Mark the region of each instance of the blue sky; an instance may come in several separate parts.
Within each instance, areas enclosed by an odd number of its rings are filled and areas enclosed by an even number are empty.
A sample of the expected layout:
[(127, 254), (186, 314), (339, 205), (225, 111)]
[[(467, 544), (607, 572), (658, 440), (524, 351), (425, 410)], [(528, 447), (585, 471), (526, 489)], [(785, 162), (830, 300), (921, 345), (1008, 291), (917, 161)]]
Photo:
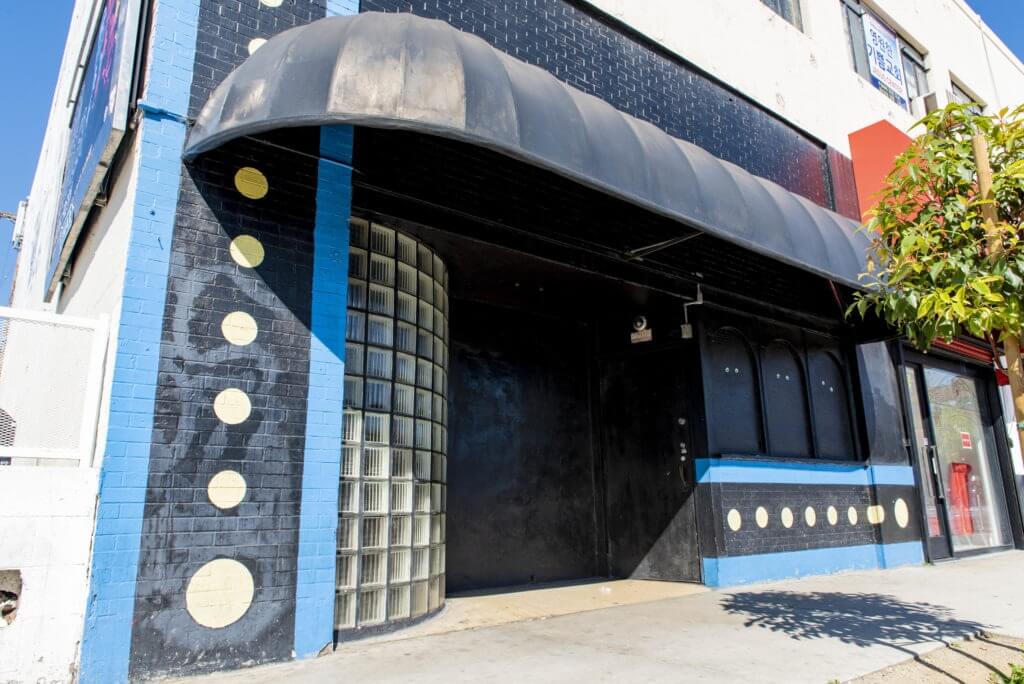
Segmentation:
[[(0, 61), (5, 67), (0, 73), (0, 84), (4, 105), (0, 110), (0, 199), (0, 210), (15, 211), (19, 202), (29, 191), (41, 143), (71, 12), (73, 0), (0, 0), (0, 23), (5, 29), (0, 45)], [(1024, 0), (967, 0), (1018, 56), (1024, 56)], [(0, 261), (0, 303), (6, 303), (13, 267), (13, 255), (6, 253), (12, 227), (11, 222), (0, 220), (0, 254), (8, 255)]]

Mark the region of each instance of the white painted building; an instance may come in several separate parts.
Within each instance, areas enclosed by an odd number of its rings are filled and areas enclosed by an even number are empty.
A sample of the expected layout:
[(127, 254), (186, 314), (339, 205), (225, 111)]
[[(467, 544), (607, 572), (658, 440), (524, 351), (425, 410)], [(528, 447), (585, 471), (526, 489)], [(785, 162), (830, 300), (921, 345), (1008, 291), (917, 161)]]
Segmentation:
[[(592, 0), (595, 5), (836, 149), (849, 154), (849, 134), (884, 119), (906, 132), (925, 110), (925, 96), (933, 95), (938, 108), (964, 95), (983, 104), (986, 113), (1024, 102), (1024, 65), (963, 0), (734, 0), (714, 2), (671, 2), (663, 0)], [(871, 15), (900, 38), (905, 60), (919, 63), (909, 90), (911, 106), (905, 109), (877, 89), (858, 69), (855, 57), (864, 51), (863, 14)]]

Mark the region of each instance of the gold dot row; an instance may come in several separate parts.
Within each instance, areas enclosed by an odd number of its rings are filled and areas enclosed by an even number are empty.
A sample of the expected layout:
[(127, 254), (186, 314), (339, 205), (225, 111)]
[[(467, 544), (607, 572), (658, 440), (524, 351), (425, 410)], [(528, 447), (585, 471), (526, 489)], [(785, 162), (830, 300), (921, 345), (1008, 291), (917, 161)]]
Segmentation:
[[(893, 509), (894, 518), (899, 528), (906, 528), (909, 523), (909, 509), (906, 503), (901, 497), (894, 502)], [(868, 524), (879, 525), (884, 522), (886, 515), (885, 507), (878, 505), (867, 506), (866, 517)], [(726, 521), (730, 529), (735, 533), (743, 527), (743, 518), (739, 511), (733, 507), (727, 514)], [(769, 512), (764, 506), (759, 506), (755, 512), (755, 524), (763, 530), (769, 524)], [(779, 512), (779, 517), (783, 526), (788, 529), (794, 525), (795, 517), (793, 510), (789, 507), (783, 507)], [(817, 523), (817, 513), (813, 506), (807, 506), (804, 511), (804, 521), (807, 527), (814, 528)], [(826, 519), (831, 526), (837, 525), (839, 521), (839, 513), (835, 506), (829, 506), (826, 511)], [(851, 526), (859, 524), (859, 515), (856, 507), (850, 506), (847, 511), (847, 520)]]
[[(217, 558), (203, 565), (190, 579), (186, 588), (185, 599), (187, 611), (196, 623), (211, 629), (219, 629), (237, 622), (251, 606), (254, 595), (254, 580), (248, 568), (237, 560), (226, 558)], [(236, 470), (226, 469), (216, 473), (208, 482), (207, 492), (210, 502), (219, 509), (226, 510), (236, 507), (243, 501), (247, 491), (246, 479)], [(243, 389), (227, 388), (216, 395), (213, 404), (214, 415), (224, 424), (234, 425), (244, 422), (251, 413), (251, 401)], [(251, 315), (242, 311), (235, 311), (225, 315), (220, 327), (223, 337), (234, 346), (248, 346), (258, 336), (258, 325)], [(262, 242), (250, 235), (239, 235), (230, 242), (229, 253), (234, 262), (243, 268), (256, 268), (264, 261), (265, 251)], [(265, 176), (256, 168), (244, 167), (235, 174), (235, 188), (248, 199), (260, 199), (266, 196), (269, 187)], [(255, 51), (264, 41), (258, 39), (250, 42), (250, 52)], [(282, 0), (260, 0), (266, 6), (279, 6)]]

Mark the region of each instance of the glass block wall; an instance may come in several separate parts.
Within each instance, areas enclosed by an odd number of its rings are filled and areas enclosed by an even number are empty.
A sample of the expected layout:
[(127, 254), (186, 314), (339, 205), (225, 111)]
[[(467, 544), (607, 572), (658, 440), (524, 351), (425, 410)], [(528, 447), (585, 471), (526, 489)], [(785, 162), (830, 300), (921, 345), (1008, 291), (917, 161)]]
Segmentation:
[(402, 622), (438, 610), (444, 602), (447, 415), (448, 312), (447, 275), (444, 263), (429, 247), (388, 227), (353, 218), (352, 222), (348, 290), (344, 429), (340, 488), (336, 615), (336, 629), (342, 631)]

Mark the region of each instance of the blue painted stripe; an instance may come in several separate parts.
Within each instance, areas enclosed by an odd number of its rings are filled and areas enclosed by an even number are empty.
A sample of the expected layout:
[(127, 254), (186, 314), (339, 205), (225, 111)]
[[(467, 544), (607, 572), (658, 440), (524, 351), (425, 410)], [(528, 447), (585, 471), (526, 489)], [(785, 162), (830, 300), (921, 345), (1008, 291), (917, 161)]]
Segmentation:
[(162, 0), (157, 4), (152, 28), (150, 71), (146, 80), (148, 107), (144, 109), (139, 134), (138, 173), (113, 367), (109, 423), (100, 476), (99, 499), (78, 681), (83, 684), (127, 682), (142, 525), (148, 477), (161, 338), (171, 248), (180, 182), (181, 155), (187, 131), (185, 123), (190, 91), (197, 33), (199, 3), (194, 0)]
[(314, 656), (333, 639), (338, 497), (342, 436), (347, 273), (352, 184), (350, 167), (353, 131), (349, 126), (321, 128), (321, 153), (343, 163), (326, 159), (319, 161), (314, 240), (310, 358), (296, 589), (295, 652), (298, 658)]
[(879, 546), (881, 557), (882, 567), (891, 568), (908, 565), (922, 564), (925, 560), (923, 543), (917, 541), (911, 542), (888, 544)]
[(838, 547), (753, 555), (702, 559), (705, 585), (713, 587), (723, 587), (833, 573), (851, 570), (875, 569), (923, 562), (923, 550), (920, 542), (906, 542), (897, 544), (877, 545), (873, 544), (847, 547)]
[(883, 485), (914, 485), (913, 469), (909, 466), (904, 466), (820, 463), (735, 459), (697, 459), (696, 464), (698, 482), (704, 484), (725, 483), (776, 484), (844, 485), (868, 486), (872, 484)]
[(870, 467), (872, 483), (878, 486), (915, 486), (915, 481), (913, 468), (909, 466), (891, 466), (876, 465)]

